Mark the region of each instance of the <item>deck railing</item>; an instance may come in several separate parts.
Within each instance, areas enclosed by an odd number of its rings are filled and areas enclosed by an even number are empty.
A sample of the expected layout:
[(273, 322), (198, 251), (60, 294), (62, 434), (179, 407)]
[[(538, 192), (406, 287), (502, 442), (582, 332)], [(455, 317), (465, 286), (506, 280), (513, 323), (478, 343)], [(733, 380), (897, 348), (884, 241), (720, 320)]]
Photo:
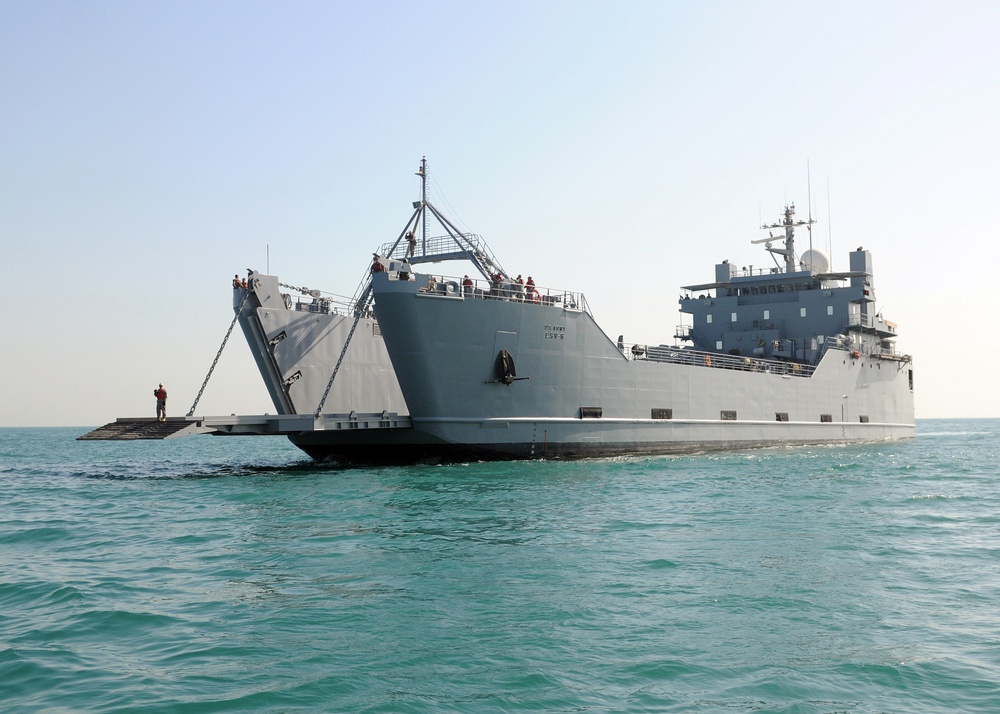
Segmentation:
[[(458, 234), (457, 238), (450, 235), (428, 236), (425, 243), (422, 238), (417, 239), (414, 258), (419, 259), (431, 259), (441, 256), (470, 251), (476, 254), (481, 262), (485, 264), (496, 264), (495, 257), (480, 235), (469, 233)], [(385, 258), (401, 260), (409, 256), (409, 243), (405, 240), (400, 240), (393, 250), (393, 243), (382, 244), (378, 254)]]
[(619, 342), (618, 346), (627, 359), (698, 366), (720, 369), (805, 377), (810, 377), (815, 370), (815, 366), (795, 362), (736, 355), (731, 355), (688, 348), (659, 345), (626, 344)]
[[(523, 286), (515, 281), (492, 282), (479, 278), (465, 278), (431, 275), (428, 283), (419, 292), (466, 299), (499, 300), (543, 306), (556, 306), (563, 309), (576, 310), (592, 314), (583, 293), (541, 286)], [(403, 273), (390, 272), (390, 279), (402, 279)]]

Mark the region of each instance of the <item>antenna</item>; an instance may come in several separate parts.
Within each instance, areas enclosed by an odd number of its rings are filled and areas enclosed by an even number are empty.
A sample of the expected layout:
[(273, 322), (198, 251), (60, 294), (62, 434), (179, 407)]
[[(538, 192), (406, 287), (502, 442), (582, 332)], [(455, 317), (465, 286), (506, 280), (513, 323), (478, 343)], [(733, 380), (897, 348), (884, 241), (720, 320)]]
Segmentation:
[(813, 248), (811, 226), (814, 222), (812, 217), (811, 208), (811, 176), (809, 159), (807, 159), (807, 191), (808, 213), (808, 219), (807, 230), (809, 234), (809, 248), (811, 252)]
[(427, 226), (426, 205), (427, 181), (426, 156), (423, 156), (418, 174), (421, 179), (421, 195), (422, 241), (422, 250), (426, 253), (427, 245)]
[(830, 259), (831, 273), (833, 269), (833, 260), (832, 237), (832, 218), (830, 196), (830, 186), (829, 177), (827, 174), (827, 187), (828, 209), (828, 251)]
[(266, 273), (270, 275), (269, 262), (269, 244), (266, 244)]

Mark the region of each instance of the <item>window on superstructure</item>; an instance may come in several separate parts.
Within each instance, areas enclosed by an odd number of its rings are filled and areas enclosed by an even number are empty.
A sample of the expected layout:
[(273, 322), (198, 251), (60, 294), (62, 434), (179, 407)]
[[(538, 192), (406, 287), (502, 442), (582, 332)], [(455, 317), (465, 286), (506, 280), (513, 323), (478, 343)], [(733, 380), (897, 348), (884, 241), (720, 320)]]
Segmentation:
[(712, 322), (712, 314), (707, 314), (706, 316), (706, 320), (707, 324), (711, 324)]
[(765, 320), (769, 320), (770, 318), (770, 311), (768, 310), (764, 310), (763, 313), (763, 319)]
[(737, 322), (737, 314), (738, 313), (735, 312), (731, 313), (731, 322)]
[(807, 315), (807, 310), (805, 307), (801, 307), (803, 308), (800, 308), (800, 317), (805, 318)]
[(716, 342), (716, 350), (717, 350), (721, 351), (723, 348), (723, 344), (721, 340)]
[(834, 313), (834, 309), (833, 305), (828, 305), (827, 308), (827, 315), (832, 316)]

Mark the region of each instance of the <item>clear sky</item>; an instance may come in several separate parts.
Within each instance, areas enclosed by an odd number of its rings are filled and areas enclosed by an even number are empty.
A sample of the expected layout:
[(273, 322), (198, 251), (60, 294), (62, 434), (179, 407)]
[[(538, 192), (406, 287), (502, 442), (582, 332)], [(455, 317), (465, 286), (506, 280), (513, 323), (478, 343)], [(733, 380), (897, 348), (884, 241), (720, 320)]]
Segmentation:
[[(713, 280), (715, 263), (770, 264), (756, 240), (790, 200), (808, 214), (808, 162), (816, 236), (833, 245), (833, 269), (847, 269), (847, 253), (861, 244), (873, 253), (878, 308), (899, 326), (898, 351), (914, 355), (917, 417), (1000, 417), (998, 251), (1000, 138), (1000, 2), (564, 2), (188, 2), (4, 0), (0, 5), (0, 248), (0, 426), (99, 425), (120, 416), (153, 416), (152, 389), (162, 380), (170, 391), (170, 415), (187, 413), (232, 318), (231, 275), (268, 267), (285, 282), (352, 295), (376, 246), (399, 235), (418, 195), (418, 161), (428, 156), (433, 201), (487, 241), (509, 272), (531, 274), (539, 284), (584, 291), (601, 327), (629, 342), (673, 343), (679, 286)], [(274, 412), (243, 337), (237, 328), (198, 407), (201, 415)]]

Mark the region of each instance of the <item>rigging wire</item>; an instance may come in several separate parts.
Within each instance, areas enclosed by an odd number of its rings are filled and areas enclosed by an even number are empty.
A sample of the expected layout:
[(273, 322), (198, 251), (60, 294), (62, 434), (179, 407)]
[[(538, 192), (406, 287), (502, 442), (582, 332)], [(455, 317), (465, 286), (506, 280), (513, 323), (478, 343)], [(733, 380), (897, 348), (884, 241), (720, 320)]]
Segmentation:
[(472, 233), (467, 224), (459, 216), (448, 200), (441, 186), (436, 180), (433, 173), (429, 171), (429, 189), (434, 193), (434, 199), (432, 202), (436, 205), (440, 204), (446, 214), (452, 222), (462, 229), (463, 233)]

